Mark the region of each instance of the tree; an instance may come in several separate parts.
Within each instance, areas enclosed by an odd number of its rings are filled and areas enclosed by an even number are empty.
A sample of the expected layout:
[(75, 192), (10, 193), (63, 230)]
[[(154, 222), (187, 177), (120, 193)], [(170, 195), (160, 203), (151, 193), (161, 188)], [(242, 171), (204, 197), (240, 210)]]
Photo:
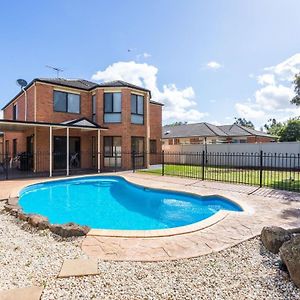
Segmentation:
[(295, 106), (300, 106), (300, 73), (295, 75), (294, 84), (295, 85), (294, 90), (296, 95), (295, 96), (291, 101), (291, 103), (297, 105)]
[(250, 121), (249, 121), (244, 118), (237, 118), (235, 117), (236, 122), (235, 120), (234, 124), (246, 127), (253, 129), (255, 129), (254, 124)]
[(288, 141), (286, 142), (293, 141), (300, 141), (300, 120), (298, 119), (292, 119), (287, 122), (287, 123), (282, 129), (280, 133), (280, 140), (281, 142)]
[(267, 131), (267, 133), (272, 135), (279, 136), (281, 135), (281, 132), (284, 127), (284, 124), (280, 122), (276, 122), (278, 121), (274, 118), (272, 120), (272, 118), (268, 120), (268, 121), (264, 126), (264, 127)]

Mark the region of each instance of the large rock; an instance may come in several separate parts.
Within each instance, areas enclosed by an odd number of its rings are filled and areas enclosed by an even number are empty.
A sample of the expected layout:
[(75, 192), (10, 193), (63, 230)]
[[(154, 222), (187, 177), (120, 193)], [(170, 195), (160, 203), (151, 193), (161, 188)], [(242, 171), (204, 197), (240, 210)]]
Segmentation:
[(82, 236), (86, 235), (89, 232), (90, 228), (91, 227), (85, 226), (81, 226), (77, 224), (73, 223), (67, 223), (65, 224), (56, 224), (50, 225), (49, 229), (54, 233), (63, 237)]
[(262, 230), (261, 235), (261, 239), (264, 246), (270, 251), (275, 254), (279, 252), (279, 250), (283, 243), (291, 239), (292, 235), (291, 233), (284, 229), (280, 227), (274, 226), (270, 227), (264, 227)]
[(33, 226), (38, 228), (39, 229), (43, 230), (48, 228), (49, 227), (49, 223), (48, 218), (45, 217), (40, 215), (34, 214), (28, 216), (28, 223)]
[(280, 251), (280, 255), (282, 260), (285, 264), (287, 268), (291, 278), (296, 285), (300, 288), (300, 235), (297, 235), (293, 237), (288, 241), (287, 241), (281, 246)]

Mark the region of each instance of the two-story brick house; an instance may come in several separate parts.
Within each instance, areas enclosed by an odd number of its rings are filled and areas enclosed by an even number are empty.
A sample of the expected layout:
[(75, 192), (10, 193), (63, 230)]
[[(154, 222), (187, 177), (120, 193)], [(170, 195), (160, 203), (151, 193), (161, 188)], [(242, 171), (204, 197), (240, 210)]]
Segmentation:
[(123, 169), (128, 169), (132, 167), (131, 152), (140, 154), (139, 163), (145, 166), (150, 164), (150, 152), (160, 151), (161, 147), (162, 109), (162, 104), (151, 100), (151, 91), (122, 81), (115, 81), (99, 84), (84, 80), (54, 79), (37, 78), (31, 81), (25, 88), (3, 107), (4, 119), (0, 121), (0, 130), (4, 132), (4, 151), (11, 161), (22, 151), (32, 156), (30, 168), (35, 172), (49, 171), (51, 175), (54, 170), (68, 170), (74, 168), (82, 168), (102, 170), (117, 167)]

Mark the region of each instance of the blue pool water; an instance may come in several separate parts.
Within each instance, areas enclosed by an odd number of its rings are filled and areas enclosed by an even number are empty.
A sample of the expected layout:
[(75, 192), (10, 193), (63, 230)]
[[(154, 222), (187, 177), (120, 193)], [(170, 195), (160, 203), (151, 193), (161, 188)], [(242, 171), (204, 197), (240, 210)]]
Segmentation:
[(43, 183), (30, 186), (24, 189), (20, 193), (20, 199), (19, 203), (25, 213), (33, 213), (40, 214), (47, 217), (51, 223), (62, 224), (62, 223), (73, 222), (83, 225), (87, 225), (93, 228), (104, 229), (135, 230), (167, 229), (190, 224), (200, 221), (209, 217), (221, 210), (241, 211), (242, 209), (234, 203), (220, 196), (214, 196), (202, 197), (185, 193), (152, 189), (132, 184), (120, 177), (114, 176), (100, 176), (96, 177), (86, 177), (57, 181)]

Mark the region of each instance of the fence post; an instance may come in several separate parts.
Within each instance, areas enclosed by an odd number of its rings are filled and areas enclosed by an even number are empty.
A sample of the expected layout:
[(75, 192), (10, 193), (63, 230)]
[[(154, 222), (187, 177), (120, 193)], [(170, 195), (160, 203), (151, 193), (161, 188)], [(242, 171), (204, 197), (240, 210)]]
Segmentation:
[(263, 152), (261, 149), (260, 154), (260, 169), (259, 182), (259, 186), (262, 187), (263, 170)]
[(165, 174), (165, 166), (164, 153), (164, 149), (162, 152), (162, 176), (166, 175)]
[(205, 180), (205, 152), (203, 149), (202, 154), (202, 180)]
[(135, 172), (135, 151), (132, 151), (132, 168), (134, 174)]

